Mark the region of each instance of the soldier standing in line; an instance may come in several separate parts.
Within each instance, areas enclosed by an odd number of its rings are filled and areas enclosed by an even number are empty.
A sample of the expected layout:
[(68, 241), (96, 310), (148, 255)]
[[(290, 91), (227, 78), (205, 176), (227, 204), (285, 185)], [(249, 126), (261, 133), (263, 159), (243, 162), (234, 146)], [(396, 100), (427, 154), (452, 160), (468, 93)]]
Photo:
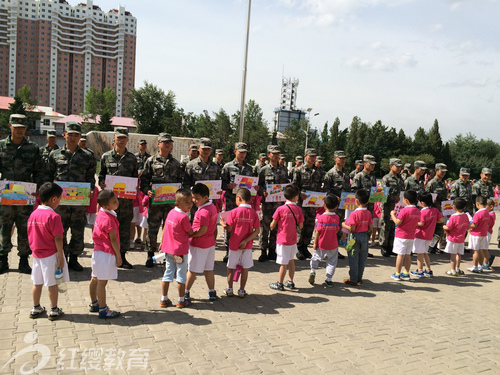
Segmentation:
[(321, 169), (322, 170), (326, 173), (326, 172), (322, 166), (323, 162), (323, 158), (321, 156), (317, 156), (315, 164), (316, 167)]
[(303, 165), (303, 157), (301, 156), (296, 156), (295, 159), (295, 166), (291, 168), (290, 172), (289, 173), (289, 179), (292, 180), (293, 180), (294, 171), (302, 165)]
[(137, 167), (138, 171), (142, 171), (144, 168), (145, 163), (147, 159), (151, 156), (147, 151), (147, 141), (144, 139), (140, 139), (138, 142), (138, 146), (137, 146), (139, 151), (135, 154), (137, 165)]
[(224, 155), (224, 151), (221, 149), (216, 149), (215, 153), (216, 163), (221, 171), (222, 174), (222, 169), (224, 165), (223, 160)]
[[(113, 138), (114, 142), (114, 146), (112, 150), (104, 153), (101, 158), (101, 166), (99, 174), (99, 186), (103, 189), (107, 188), (112, 191), (112, 186), (106, 186), (105, 181), (107, 175), (138, 178), (137, 158), (134, 154), (128, 151), (126, 147), (129, 139), (128, 134), (128, 129), (124, 127), (117, 127)], [(134, 267), (126, 260), (126, 254), (129, 249), (130, 239), (130, 230), (133, 217), (133, 199), (118, 198), (119, 203), (119, 207), (115, 210), (119, 224), (120, 251), (121, 255), (122, 263), (120, 267), (126, 269), (131, 269)], [(132, 245), (135, 243), (132, 240)]]
[[(94, 156), (88, 151), (81, 148), (78, 144), (81, 137), (81, 124), (74, 122), (68, 122), (66, 125), (66, 130), (63, 135), (67, 143), (62, 148), (55, 150), (50, 153), (48, 163), (47, 182), (57, 181), (90, 183), (90, 192), (89, 196), (91, 199), (94, 193), (95, 183), (96, 161)], [(83, 268), (78, 261), (78, 257), (83, 253), (84, 247), (84, 232), (87, 221), (87, 206), (82, 206), (60, 205), (55, 210), (61, 217), (64, 229), (64, 251), (66, 256), (69, 256), (68, 267), (76, 271), (82, 272)], [(67, 230), (71, 228), (71, 241), (67, 243)]]
[(197, 144), (191, 144), (189, 148), (189, 159), (184, 158), (181, 162), (180, 164), (182, 175), (184, 175), (187, 164), (191, 161), (195, 159), (199, 156), (199, 149)]
[(78, 144), (80, 148), (81, 148), (86, 151), (87, 151), (92, 154), (92, 155), (95, 159), (95, 154), (93, 150), (87, 147), (87, 138), (86, 134), (82, 134), (80, 140)]
[(157, 250), (157, 237), (160, 226), (167, 216), (171, 209), (175, 208), (175, 204), (163, 204), (153, 205), (154, 193), (152, 189), (152, 184), (176, 183), (180, 183), (182, 180), (179, 161), (172, 156), (173, 142), (171, 135), (166, 133), (161, 133), (158, 138), (158, 152), (147, 159), (142, 173), (140, 179), (140, 188), (143, 193), (149, 197), (148, 220), (148, 234), (145, 246), (148, 255), (145, 267), (152, 268), (154, 264), (152, 258)]
[(355, 168), (354, 170), (350, 172), (349, 176), (351, 181), (353, 181), (356, 174), (362, 171), (364, 166), (363, 160), (356, 160), (355, 163)]
[(492, 185), (490, 181), (492, 176), (492, 172), (490, 168), (484, 167), (481, 172), (480, 177), (473, 185), (472, 188), (472, 199), (474, 207), (474, 213), (476, 212), (475, 203), (477, 197), (482, 196), (488, 199), (494, 197), (494, 193)]
[(414, 161), (414, 173), (411, 175), (404, 181), (405, 185), (405, 190), (413, 190), (420, 194), (425, 191), (424, 180), (422, 177), (426, 172), (427, 168), (425, 162), (421, 161)]
[[(431, 193), (437, 194), (434, 204), (437, 209), (442, 210), (441, 206), (441, 202), (447, 200), (449, 191), (444, 180), (447, 170), (447, 166), (442, 163), (437, 163), (435, 166), (435, 176), (427, 183), (426, 190)], [(435, 236), (442, 236), (443, 232), (443, 224), (436, 223)], [(430, 247), (429, 250), (430, 253), (437, 253), (437, 242), (435, 245)], [(441, 248), (447, 244), (445, 239), (441, 241)]]
[(404, 183), (400, 175), (402, 165), (400, 159), (392, 158), (390, 160), (390, 171), (382, 179), (382, 187), (389, 187), (389, 194), (386, 202), (382, 203), (382, 214), (380, 220), (380, 227), (381, 227), (379, 240), (381, 245), (381, 252), (384, 257), (389, 257), (393, 252), (393, 247), (395, 231), (395, 223), (391, 219), (390, 212), (395, 209), (395, 205), (400, 199), (400, 194), (404, 189)]
[(41, 155), (44, 162), (45, 163), (47, 163), (50, 153), (54, 150), (59, 149), (59, 147), (56, 143), (57, 139), (56, 131), (54, 130), (48, 130), (47, 133), (46, 138), (48, 143), (40, 149)]
[[(38, 188), (41, 184), (43, 166), (43, 162), (38, 145), (28, 140), (25, 136), (27, 128), (27, 119), (25, 115), (13, 114), (9, 118), (9, 127), (11, 131), (11, 135), (0, 141), (0, 172), (3, 180), (19, 181), (36, 183)], [(13, 225), (16, 225), (18, 237), (18, 254), (20, 258), (18, 269), (20, 273), (30, 274), (31, 270), (28, 259), (31, 252), (29, 246), (27, 230), (27, 221), (33, 209), (32, 205), (21, 206), (7, 205), (0, 206), (0, 275), (9, 269), (8, 260), (8, 255), (12, 248), (11, 236)]]
[[(370, 194), (371, 188), (377, 186), (377, 180), (372, 174), (376, 164), (375, 157), (371, 155), (364, 155), (363, 160), (363, 170), (356, 174), (352, 182), (351, 191), (355, 192), (360, 189), (366, 190), (368, 194)], [(369, 211), (373, 213), (374, 206), (373, 203), (369, 203), (367, 207)]]
[(292, 181), (299, 189), (301, 193), (299, 199), (299, 206), (301, 206), (304, 217), (304, 224), (297, 245), (298, 250), (297, 259), (304, 260), (311, 257), (311, 253), (307, 249), (312, 237), (314, 229), (316, 211), (316, 207), (302, 207), (303, 200), (306, 199), (305, 191), (322, 192), (323, 190), (323, 184), (325, 176), (323, 171), (315, 166), (317, 151), (313, 148), (309, 148), (305, 150), (305, 164), (295, 168)]
[(462, 198), (466, 200), (466, 207), (463, 212), (467, 212), (473, 216), (473, 206), (475, 206), (475, 202), (472, 201), (472, 187), (469, 180), (470, 176), (470, 172), (469, 168), (461, 167), (460, 172), (459, 178), (452, 186), (450, 192), (450, 199), (454, 200), (457, 198)]
[[(286, 169), (286, 156), (284, 154), (280, 154), (279, 160), (279, 164), (280, 166), (284, 166)], [(288, 171), (287, 172), (288, 174)]]
[(259, 156), (259, 158), (256, 164), (253, 169), (253, 172), (254, 176), (259, 176), (261, 169), (267, 165), (267, 155), (264, 153), (260, 153)]
[(410, 172), (411, 166), (411, 164), (409, 163), (405, 163), (404, 166), (403, 171), (401, 173), (400, 177), (402, 178), (403, 182), (410, 176), (411, 176), (411, 170)]
[(265, 200), (268, 195), (267, 191), (267, 185), (276, 184), (284, 184), (288, 183), (288, 172), (285, 167), (279, 165), (279, 155), (280, 151), (278, 146), (269, 144), (268, 149), (269, 164), (261, 169), (259, 175), (259, 189), (258, 194), (263, 196), (262, 202), (261, 219), (261, 230), (259, 238), (259, 247), (261, 250), (261, 254), (259, 258), (259, 262), (263, 262), (267, 260), (276, 260), (276, 241), (277, 227), (272, 231), (270, 231), (270, 225), (273, 219), (272, 217), (277, 208), (283, 204), (283, 202), (266, 202)]

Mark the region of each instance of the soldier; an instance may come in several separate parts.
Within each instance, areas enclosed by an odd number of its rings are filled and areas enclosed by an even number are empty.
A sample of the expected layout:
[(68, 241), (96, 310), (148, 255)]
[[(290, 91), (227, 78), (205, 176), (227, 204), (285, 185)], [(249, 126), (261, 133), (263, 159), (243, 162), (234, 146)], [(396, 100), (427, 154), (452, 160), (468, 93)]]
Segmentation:
[[(286, 156), (284, 154), (280, 154), (279, 161), (280, 166), (284, 166), (286, 169)], [(288, 174), (288, 171), (287, 172)]]
[(279, 147), (271, 144), (268, 149), (269, 164), (262, 168), (259, 175), (259, 195), (263, 196), (261, 214), (261, 229), (259, 240), (259, 247), (261, 250), (261, 254), (259, 258), (259, 262), (263, 262), (267, 260), (276, 260), (276, 240), (277, 228), (270, 232), (270, 225), (272, 221), (272, 217), (276, 209), (284, 202), (272, 202), (268, 203), (264, 201), (268, 195), (267, 190), (267, 185), (274, 184), (284, 184), (288, 183), (288, 172), (285, 167), (279, 165)]
[(293, 180), (294, 170), (302, 165), (303, 165), (303, 157), (301, 156), (296, 156), (295, 159), (295, 166), (291, 168), (290, 172), (289, 173), (289, 179), (292, 180)]
[[(116, 127), (113, 139), (114, 143), (113, 149), (103, 154), (101, 158), (101, 166), (99, 174), (99, 186), (103, 189), (107, 188), (111, 190), (111, 186), (106, 187), (105, 180), (107, 175), (138, 178), (137, 158), (134, 154), (128, 151), (126, 147), (129, 139), (128, 134), (128, 129), (124, 127)], [(119, 208), (115, 210), (119, 224), (120, 251), (122, 260), (121, 268), (128, 269), (134, 268), (126, 259), (126, 253), (129, 249), (131, 224), (133, 217), (133, 199), (118, 198)]]
[(87, 151), (92, 154), (95, 159), (95, 154), (93, 150), (87, 147), (87, 136), (86, 134), (82, 134), (80, 140), (78, 144), (80, 148)]
[(354, 180), (355, 175), (363, 170), (364, 166), (364, 164), (363, 160), (356, 160), (355, 163), (355, 169), (349, 174), (350, 180)]
[[(305, 150), (305, 159), (306, 163), (295, 168), (292, 181), (300, 190), (299, 206), (302, 206), (302, 202), (306, 198), (305, 191), (310, 191), (319, 192), (323, 191), (322, 185), (325, 177), (324, 172), (315, 166), (317, 151), (313, 148), (309, 148)], [(296, 256), (300, 260), (304, 260), (311, 257), (311, 253), (307, 249), (311, 239), (314, 230), (314, 226), (316, 211), (316, 207), (302, 207), (302, 211), (304, 216), (304, 225), (297, 244), (298, 252)]]
[(403, 171), (402, 171), (400, 176), (403, 180), (403, 183), (410, 175), (411, 177), (411, 170), (410, 172), (411, 164), (409, 163), (405, 163), (404, 166)]
[(405, 185), (405, 190), (413, 190), (420, 194), (425, 191), (424, 180), (422, 177), (427, 171), (426, 163), (422, 161), (414, 161), (414, 174), (407, 177), (408, 178), (404, 181)]
[(450, 193), (450, 199), (454, 200), (457, 198), (462, 198), (466, 200), (466, 207), (463, 212), (469, 212), (472, 216), (473, 212), (473, 206), (475, 206), (475, 201), (473, 204), (472, 197), (472, 187), (469, 180), (470, 172), (469, 168), (461, 167), (460, 172), (459, 179), (452, 185)]
[(46, 138), (48, 143), (40, 149), (41, 155), (44, 162), (45, 163), (47, 163), (50, 152), (56, 149), (59, 149), (59, 147), (56, 143), (57, 139), (56, 131), (54, 130), (48, 130), (47, 133)]
[(148, 220), (148, 235), (145, 246), (148, 256), (145, 266), (149, 268), (153, 267), (153, 260), (152, 258), (157, 250), (157, 236), (161, 224), (166, 218), (170, 210), (174, 208), (175, 204), (164, 204), (152, 205), (154, 194), (152, 188), (152, 184), (179, 183), (182, 181), (180, 165), (179, 161), (172, 156), (173, 142), (171, 135), (166, 133), (161, 133), (158, 139), (158, 150), (157, 154), (150, 157), (146, 160), (143, 173), (140, 178), (140, 187), (143, 193), (149, 197)]
[(137, 166), (138, 171), (142, 172), (143, 171), (146, 160), (151, 156), (147, 151), (147, 141), (144, 139), (140, 139), (138, 142), (138, 146), (137, 146), (139, 151), (135, 154)]
[[(9, 118), (9, 127), (11, 131), (11, 135), (0, 141), (0, 171), (3, 180), (19, 181), (36, 183), (38, 188), (41, 184), (41, 174), (43, 170), (43, 160), (40, 153), (39, 147), (34, 143), (28, 140), (25, 136), (27, 128), (27, 119), (25, 115), (17, 114), (12, 114)], [(31, 252), (29, 246), (27, 230), (27, 221), (33, 209), (32, 205), (21, 206), (3, 205), (0, 209), (0, 275), (9, 269), (8, 260), (8, 255), (12, 248), (11, 236), (13, 225), (16, 225), (18, 237), (18, 254), (20, 258), (18, 269), (20, 273), (30, 274), (31, 270), (28, 259)]]
[(400, 175), (402, 165), (400, 159), (390, 158), (390, 171), (382, 179), (382, 187), (389, 187), (389, 194), (386, 202), (382, 203), (382, 214), (380, 220), (380, 227), (381, 227), (379, 240), (381, 245), (381, 252), (384, 257), (389, 257), (393, 252), (395, 225), (393, 220), (392, 222), (390, 212), (395, 209), (395, 205), (400, 199), (400, 194), (404, 189), (404, 183)]
[[(91, 199), (94, 193), (95, 183), (96, 161), (94, 156), (88, 151), (81, 148), (78, 144), (81, 137), (81, 124), (74, 122), (67, 122), (64, 136), (66, 143), (62, 148), (52, 151), (49, 156), (46, 181), (50, 182), (53, 181), (76, 182), (90, 183), (90, 192), (89, 196)], [(64, 229), (64, 234), (63, 238), (65, 255), (69, 256), (68, 267), (79, 272), (84, 268), (78, 263), (78, 257), (83, 253), (84, 247), (84, 232), (87, 219), (86, 215), (87, 207), (83, 206), (59, 205), (55, 211), (61, 216)], [(71, 228), (71, 239), (69, 245), (67, 241), (67, 230)]]
[[(492, 172), (490, 168), (485, 167), (481, 170), (480, 179), (476, 181), (472, 187), (472, 200), (474, 204), (474, 209), (477, 196), (482, 196), (488, 199), (494, 197), (494, 193), (492, 185), (490, 181), (492, 176)], [(473, 210), (476, 212), (476, 209)]]
[(224, 151), (221, 149), (216, 149), (215, 154), (216, 161), (215, 161), (222, 173), (222, 169), (224, 165), (223, 160), (224, 155)]
[[(352, 183), (351, 190), (355, 192), (360, 189), (365, 189), (370, 195), (371, 187), (377, 186), (377, 182), (375, 177), (371, 174), (374, 169), (376, 164), (375, 157), (371, 155), (364, 155), (363, 160), (363, 170), (355, 175)], [(373, 211), (373, 204), (369, 204), (368, 207), (370, 211)]]
[(264, 153), (260, 153), (259, 155), (259, 159), (254, 167), (253, 172), (254, 176), (259, 176), (261, 169), (267, 165), (267, 155)]
[(191, 161), (198, 157), (199, 155), (198, 145), (196, 144), (191, 144), (189, 148), (189, 159), (184, 158), (181, 162), (180, 164), (182, 175), (184, 175), (185, 169), (187, 164)]
[[(435, 170), (436, 176), (427, 183), (426, 190), (431, 193), (437, 194), (435, 201), (435, 207), (441, 211), (441, 202), (448, 199), (448, 189), (444, 180), (447, 170), (447, 166), (442, 163), (437, 163), (435, 166)], [(443, 233), (442, 229), (444, 225), (437, 223), (434, 234), (437, 237), (441, 237)], [(434, 244), (436, 245), (430, 247), (429, 250), (430, 253), (436, 253), (438, 243)], [(446, 243), (444, 239), (441, 242), (441, 247), (445, 246)]]

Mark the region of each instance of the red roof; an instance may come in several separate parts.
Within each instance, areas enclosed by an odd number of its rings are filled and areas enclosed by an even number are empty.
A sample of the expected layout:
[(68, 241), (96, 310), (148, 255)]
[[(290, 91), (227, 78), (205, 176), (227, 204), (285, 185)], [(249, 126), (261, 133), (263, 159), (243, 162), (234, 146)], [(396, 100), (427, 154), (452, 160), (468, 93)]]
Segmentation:
[(14, 98), (10, 97), (2, 96), (0, 96), (0, 110), (9, 110), (9, 105), (12, 103), (14, 103)]
[[(111, 125), (114, 127), (120, 126), (123, 127), (135, 128), (137, 127), (134, 122), (133, 118), (121, 117), (112, 117), (111, 121)], [(53, 122), (53, 123), (58, 124), (65, 124), (69, 122), (78, 122), (80, 123), (85, 122), (81, 116), (75, 115), (70, 115), (63, 118)], [(97, 116), (96, 120), (97, 124), (100, 120), (100, 116)], [(93, 122), (91, 119), (87, 122)]]

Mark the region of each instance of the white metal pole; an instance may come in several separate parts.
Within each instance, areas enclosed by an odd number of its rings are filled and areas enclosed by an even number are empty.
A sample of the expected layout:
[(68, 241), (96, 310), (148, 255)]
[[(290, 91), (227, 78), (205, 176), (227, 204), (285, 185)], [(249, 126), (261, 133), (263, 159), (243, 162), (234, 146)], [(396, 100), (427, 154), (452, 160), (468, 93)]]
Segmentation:
[(243, 140), (244, 121), (245, 111), (245, 98), (246, 84), (247, 62), (248, 55), (249, 35), (250, 22), (251, 6), (251, 0), (248, 0), (248, 9), (247, 22), (246, 41), (244, 61), (243, 75), (242, 82), (241, 102), (240, 111), (240, 116), (239, 141), (242, 142)]

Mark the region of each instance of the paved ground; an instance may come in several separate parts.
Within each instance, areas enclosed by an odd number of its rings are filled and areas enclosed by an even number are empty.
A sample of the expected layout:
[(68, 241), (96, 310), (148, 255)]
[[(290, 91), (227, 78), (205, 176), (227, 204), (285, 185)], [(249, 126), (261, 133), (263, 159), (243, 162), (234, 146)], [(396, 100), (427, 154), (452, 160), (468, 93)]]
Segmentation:
[[(369, 260), (365, 274), (366, 280), (362, 287), (346, 287), (340, 281), (348, 275), (347, 260), (340, 260), (332, 288), (308, 284), (308, 261), (297, 261), (296, 291), (276, 292), (268, 288), (268, 283), (276, 281), (278, 266), (273, 263), (256, 263), (250, 274), (247, 290), (249, 294), (245, 299), (222, 297), (214, 303), (208, 301), (204, 281), (200, 278), (194, 285), (192, 296), (196, 299), (192, 307), (180, 310), (173, 307), (163, 309), (159, 308), (161, 270), (144, 268), (146, 254), (140, 251), (132, 252), (128, 258), (136, 266), (134, 270), (119, 270), (119, 281), (109, 283), (107, 304), (123, 312), (123, 317), (106, 322), (87, 312), (91, 246), (87, 245), (83, 263), (86, 268), (81, 274), (72, 272), (67, 294), (60, 295), (60, 304), (67, 315), (53, 323), (44, 318), (33, 320), (28, 317), (32, 305), (30, 276), (17, 273), (17, 254), (10, 254), (11, 272), (0, 276), (0, 373), (32, 373), (33, 368), (39, 374), (72, 373), (189, 373), (258, 373), (439, 374), (500, 373), (499, 283), (500, 273), (495, 271), (454, 278), (443, 275), (448, 268), (448, 255), (433, 255), (435, 278), (396, 283), (389, 276), (394, 270), (395, 258), (382, 258), (378, 249), (371, 249), (375, 257)], [(216, 289), (220, 296), (225, 286), (225, 267), (221, 261), (224, 252), (218, 250), (216, 266)], [(41, 304), (49, 306), (45, 288)], [(466, 255), (463, 269), (471, 264), (470, 255)], [(317, 281), (323, 280), (324, 268), (318, 272)], [(496, 243), (492, 243), (490, 249), (497, 249)], [(260, 255), (254, 251), (254, 260)]]

